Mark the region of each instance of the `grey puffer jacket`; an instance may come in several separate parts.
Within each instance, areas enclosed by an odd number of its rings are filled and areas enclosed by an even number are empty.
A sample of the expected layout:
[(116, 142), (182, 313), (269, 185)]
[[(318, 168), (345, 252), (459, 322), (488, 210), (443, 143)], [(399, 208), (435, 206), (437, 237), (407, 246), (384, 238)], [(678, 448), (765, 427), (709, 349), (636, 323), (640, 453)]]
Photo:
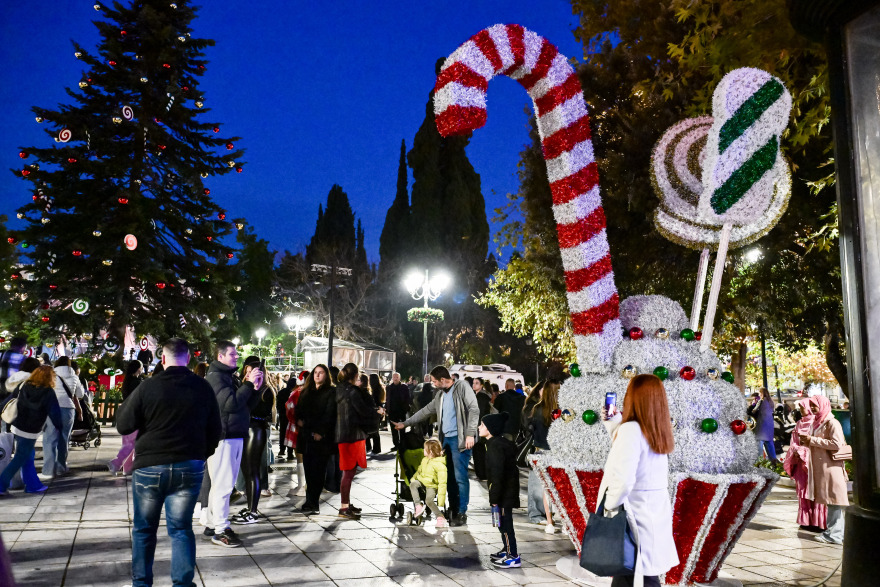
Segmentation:
[(407, 426), (411, 426), (435, 416), (438, 423), (442, 421), (443, 402), (449, 400), (450, 395), (454, 403), (458, 425), (457, 431), (458, 443), (460, 452), (467, 450), (465, 443), (467, 437), (476, 437), (480, 419), (480, 411), (476, 396), (470, 385), (465, 380), (458, 380), (449, 391), (439, 390), (432, 402), (420, 410), (403, 423)]
[(235, 374), (235, 369), (215, 360), (211, 364), (206, 375), (206, 379), (213, 389), (219, 406), (222, 426), (222, 434), (221, 439), (232, 439), (245, 438), (249, 435), (250, 416), (249, 401), (254, 391), (254, 385), (247, 381), (242, 383)]

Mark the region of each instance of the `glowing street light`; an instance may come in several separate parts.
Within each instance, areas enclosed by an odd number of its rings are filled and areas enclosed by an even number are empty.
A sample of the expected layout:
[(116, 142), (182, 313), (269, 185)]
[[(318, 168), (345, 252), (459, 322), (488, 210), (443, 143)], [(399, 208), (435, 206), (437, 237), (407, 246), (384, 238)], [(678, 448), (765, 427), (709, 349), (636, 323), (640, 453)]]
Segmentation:
[(404, 280), (404, 285), (414, 300), (424, 300), (424, 308), (413, 308), (408, 313), (409, 320), (422, 322), (424, 326), (423, 335), (423, 374), (428, 373), (428, 339), (427, 330), (429, 322), (435, 322), (443, 319), (443, 312), (438, 309), (430, 309), (428, 303), (437, 299), (444, 289), (448, 288), (451, 283), (451, 279), (448, 274), (441, 272), (431, 277), (427, 268), (423, 273), (416, 271), (410, 273)]
[(255, 330), (255, 335), (258, 339), (258, 353), (261, 357), (261, 352), (262, 340), (267, 334), (267, 330), (262, 327)]

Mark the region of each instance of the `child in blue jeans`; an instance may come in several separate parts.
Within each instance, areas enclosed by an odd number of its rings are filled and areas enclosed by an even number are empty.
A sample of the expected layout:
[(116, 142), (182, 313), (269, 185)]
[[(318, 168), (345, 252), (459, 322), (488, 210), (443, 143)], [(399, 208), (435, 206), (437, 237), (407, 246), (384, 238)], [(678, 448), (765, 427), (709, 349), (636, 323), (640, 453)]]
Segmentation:
[(516, 464), (517, 446), (510, 440), (502, 436), (508, 416), (504, 411), (496, 414), (489, 414), (483, 417), (479, 430), (479, 436), (487, 438), (486, 451), (486, 469), (489, 492), (489, 500), (493, 508), (498, 507), (500, 511), (500, 521), (499, 528), (504, 546), (502, 550), (489, 556), (494, 564), (500, 568), (521, 568), (521, 560), (518, 554), (512, 515), (512, 509), (520, 507), (519, 494), (519, 471)]

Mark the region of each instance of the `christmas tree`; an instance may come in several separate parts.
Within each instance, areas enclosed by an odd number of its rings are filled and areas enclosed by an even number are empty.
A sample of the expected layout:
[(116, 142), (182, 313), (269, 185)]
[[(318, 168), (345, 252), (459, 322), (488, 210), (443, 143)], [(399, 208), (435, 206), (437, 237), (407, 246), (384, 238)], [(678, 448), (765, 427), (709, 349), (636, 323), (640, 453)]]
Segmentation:
[(237, 137), (222, 138), (219, 123), (210, 121), (199, 81), (207, 66), (204, 51), (215, 42), (192, 36), (192, 23), (197, 13), (187, 0), (167, 1), (139, 0), (130, 4), (94, 5), (103, 20), (94, 21), (102, 37), (94, 53), (75, 43), (75, 57), (85, 66), (79, 87), (66, 89), (73, 103), (60, 105), (57, 110), (33, 107), (36, 118), (53, 140), (49, 146), (22, 148), (23, 167), (13, 171), (31, 185), (32, 199), (18, 211), (26, 226), (14, 236), (29, 262), (25, 278), (13, 282), (26, 297), (27, 320), (41, 321), (44, 333), (64, 331), (70, 334), (107, 332), (120, 341), (126, 324), (161, 337), (177, 332), (191, 338), (206, 336), (210, 319), (225, 311), (227, 302), (222, 275), (234, 252), (220, 241), (233, 227), (213, 200), (203, 180), (242, 169), (242, 150), (236, 147)]

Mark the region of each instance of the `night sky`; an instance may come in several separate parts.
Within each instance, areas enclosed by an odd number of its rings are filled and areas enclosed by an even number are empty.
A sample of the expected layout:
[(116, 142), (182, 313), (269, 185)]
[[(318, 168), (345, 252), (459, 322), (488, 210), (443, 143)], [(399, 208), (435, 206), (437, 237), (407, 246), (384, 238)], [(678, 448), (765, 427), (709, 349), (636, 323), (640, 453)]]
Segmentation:
[[(476, 32), (497, 23), (518, 23), (546, 37), (567, 56), (582, 59), (583, 50), (571, 32), (577, 22), (566, 0), (478, 0), (435, 2), (276, 1), (240, 2), (213, 0), (203, 3), (193, 26), (193, 36), (215, 39), (216, 46), (207, 50), (209, 66), (201, 81), (206, 107), (213, 110), (204, 119), (224, 123), (223, 136), (242, 136), (238, 144), (247, 149), (245, 173), (210, 179), (211, 196), (234, 217), (244, 216), (275, 250), (299, 251), (313, 234), (319, 204), (325, 202), (331, 185), (338, 182), (348, 194), (355, 213), (364, 223), (369, 259), (377, 263), (379, 235), (395, 193), (400, 141), (405, 138), (408, 151), (424, 116), (428, 94), (434, 84), (434, 66), (437, 58), (445, 57)], [(29, 198), (28, 184), (6, 170), (20, 167), (19, 147), (52, 145), (43, 125), (36, 123), (30, 106), (54, 107), (71, 101), (63, 90), (78, 83), (84, 66), (73, 56), (72, 38), (92, 52), (98, 40), (93, 1), (34, 0), (4, 3), (4, 15), (0, 22), (0, 63), (2, 67), (0, 141), (0, 214), (7, 214), (10, 228), (17, 226), (16, 209)], [(508, 78), (497, 78), (489, 85), (489, 123), (475, 134), (467, 153), (481, 179), (489, 220), (517, 187), (516, 168), (519, 153), (528, 140), (525, 107), (531, 103), (523, 88)]]

